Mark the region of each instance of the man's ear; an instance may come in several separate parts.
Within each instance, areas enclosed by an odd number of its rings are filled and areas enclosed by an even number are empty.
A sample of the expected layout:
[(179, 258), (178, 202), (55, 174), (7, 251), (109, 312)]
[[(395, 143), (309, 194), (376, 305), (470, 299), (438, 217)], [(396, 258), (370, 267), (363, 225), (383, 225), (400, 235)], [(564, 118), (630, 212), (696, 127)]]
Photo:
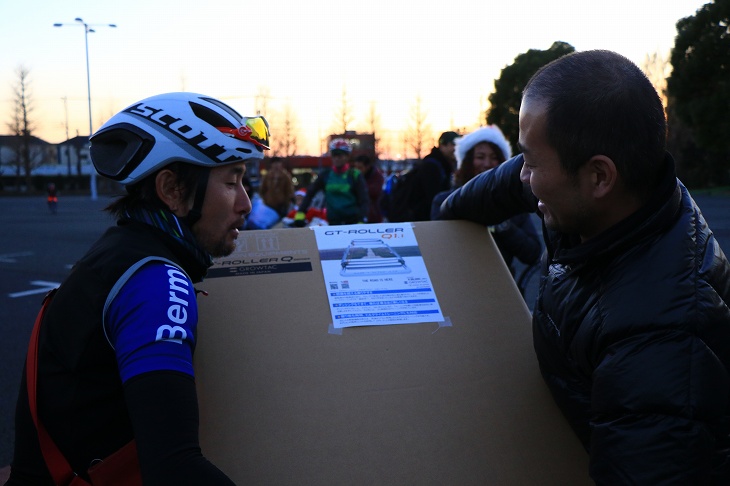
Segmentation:
[(603, 155), (595, 155), (589, 160), (587, 165), (591, 178), (591, 189), (594, 197), (599, 198), (603, 198), (610, 194), (617, 186), (619, 178), (619, 174), (615, 164), (611, 158)]
[(178, 211), (185, 211), (185, 205), (183, 199), (183, 193), (177, 181), (177, 177), (175, 173), (168, 169), (163, 169), (156, 175), (155, 180), (156, 192), (161, 201), (167, 205), (171, 212), (177, 214)]

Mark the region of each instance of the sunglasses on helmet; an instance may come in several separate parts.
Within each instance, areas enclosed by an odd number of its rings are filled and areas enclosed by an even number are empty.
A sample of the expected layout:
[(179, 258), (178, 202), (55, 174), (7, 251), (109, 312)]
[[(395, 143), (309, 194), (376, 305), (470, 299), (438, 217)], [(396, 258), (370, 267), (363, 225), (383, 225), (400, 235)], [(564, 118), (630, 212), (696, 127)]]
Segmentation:
[(237, 128), (221, 127), (216, 127), (218, 130), (239, 140), (250, 142), (259, 147), (266, 150), (270, 149), (269, 142), (270, 135), (268, 122), (262, 115), (255, 117), (244, 117), (242, 126)]

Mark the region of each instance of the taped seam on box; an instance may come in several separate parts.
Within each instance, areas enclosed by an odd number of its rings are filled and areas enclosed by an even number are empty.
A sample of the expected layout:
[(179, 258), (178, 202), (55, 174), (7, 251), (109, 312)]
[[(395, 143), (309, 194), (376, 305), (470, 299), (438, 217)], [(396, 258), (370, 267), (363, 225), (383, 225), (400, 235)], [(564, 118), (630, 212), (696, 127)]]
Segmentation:
[(436, 323), (438, 324), (438, 328), (433, 331), (432, 334), (437, 332), (440, 329), (444, 327), (453, 327), (450, 317), (446, 316), (443, 321)]

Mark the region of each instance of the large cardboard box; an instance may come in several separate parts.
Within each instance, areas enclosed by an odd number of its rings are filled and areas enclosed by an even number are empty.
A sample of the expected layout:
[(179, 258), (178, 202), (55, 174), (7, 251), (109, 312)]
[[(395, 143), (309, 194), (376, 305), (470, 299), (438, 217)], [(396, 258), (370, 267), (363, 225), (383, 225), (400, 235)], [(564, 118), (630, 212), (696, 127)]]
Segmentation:
[(196, 369), (201, 414), (201, 443), (205, 455), (240, 484), (291, 485), (588, 485), (588, 457), (553, 402), (541, 378), (532, 346), (530, 315), (491, 237), (483, 227), (462, 221), (415, 222), (413, 230), (446, 321), (441, 322), (334, 329), (315, 235), (310, 228), (243, 232), (239, 237), (238, 251), (218, 261), (200, 287), (210, 295), (199, 298), (200, 316)]

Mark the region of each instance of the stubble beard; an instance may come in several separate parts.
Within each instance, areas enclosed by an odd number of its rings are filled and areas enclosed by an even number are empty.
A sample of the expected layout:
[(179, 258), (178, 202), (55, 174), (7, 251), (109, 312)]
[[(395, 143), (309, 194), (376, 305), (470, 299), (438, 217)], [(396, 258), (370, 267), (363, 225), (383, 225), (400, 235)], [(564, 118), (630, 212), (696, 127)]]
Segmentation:
[(194, 230), (194, 233), (200, 247), (214, 258), (228, 256), (236, 249), (235, 239), (230, 244), (226, 235), (220, 238), (216, 238), (208, 236), (201, 235)]

